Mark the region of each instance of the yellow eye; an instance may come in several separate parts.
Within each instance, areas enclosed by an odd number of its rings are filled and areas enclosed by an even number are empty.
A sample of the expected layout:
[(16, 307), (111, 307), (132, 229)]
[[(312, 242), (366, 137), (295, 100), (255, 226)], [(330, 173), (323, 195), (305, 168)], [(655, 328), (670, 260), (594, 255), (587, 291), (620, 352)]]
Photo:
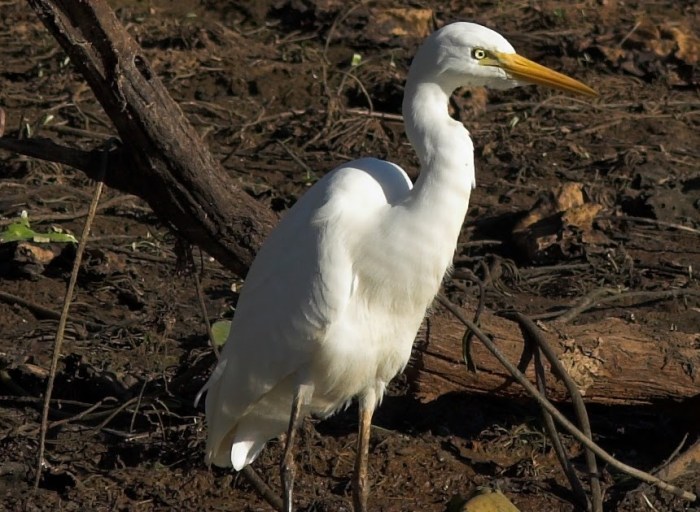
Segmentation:
[(487, 54), (486, 50), (480, 48), (476, 48), (472, 50), (472, 57), (477, 60), (482, 60), (486, 58)]

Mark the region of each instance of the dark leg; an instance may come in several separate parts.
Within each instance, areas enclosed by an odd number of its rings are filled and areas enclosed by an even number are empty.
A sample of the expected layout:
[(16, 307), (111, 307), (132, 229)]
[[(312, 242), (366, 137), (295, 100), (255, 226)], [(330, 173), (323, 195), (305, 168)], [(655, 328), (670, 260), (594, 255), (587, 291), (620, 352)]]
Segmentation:
[(280, 466), (281, 477), (283, 492), (284, 512), (293, 512), (293, 499), (292, 501), (294, 478), (296, 469), (293, 454), (293, 447), (296, 435), (297, 428), (302, 418), (301, 413), (302, 406), (310, 402), (313, 387), (307, 385), (300, 385), (296, 390), (293, 400), (285, 448)]
[(368, 474), (368, 458), (371, 422), (376, 403), (374, 399), (365, 399), (360, 400), (359, 417), (359, 432), (353, 486), (353, 506), (355, 512), (367, 512), (367, 501), (369, 489)]

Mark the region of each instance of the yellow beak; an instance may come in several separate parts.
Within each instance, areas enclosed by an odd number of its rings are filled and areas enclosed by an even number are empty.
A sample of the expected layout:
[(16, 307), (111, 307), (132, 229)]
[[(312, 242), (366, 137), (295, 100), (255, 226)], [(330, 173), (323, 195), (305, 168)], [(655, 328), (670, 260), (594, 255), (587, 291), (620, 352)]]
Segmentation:
[(550, 69), (534, 62), (517, 54), (513, 54), (497, 52), (492, 52), (495, 59), (488, 63), (488, 65), (494, 65), (499, 67), (506, 71), (511, 78), (519, 81), (546, 86), (561, 90), (593, 96), (598, 96), (598, 93), (586, 85), (579, 81)]

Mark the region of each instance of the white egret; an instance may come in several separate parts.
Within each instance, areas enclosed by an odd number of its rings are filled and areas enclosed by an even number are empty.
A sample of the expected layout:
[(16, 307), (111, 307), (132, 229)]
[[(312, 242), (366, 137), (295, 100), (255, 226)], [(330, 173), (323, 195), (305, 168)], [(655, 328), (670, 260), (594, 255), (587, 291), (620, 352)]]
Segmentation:
[(590, 95), (597, 94), (586, 85), (519, 56), (503, 36), (478, 24), (460, 22), (445, 26), (428, 37), (418, 51), (408, 73), (403, 104), (406, 133), (420, 159), (421, 172), (414, 187), (400, 166), (370, 157), (339, 166), (320, 180), (290, 209), (262, 246), (247, 276), (220, 360), (205, 387), (208, 431), (206, 461), (239, 470), (253, 461), (268, 441), (288, 432), (281, 470), (285, 510), (291, 510), (294, 472), (292, 449), (297, 424), (308, 414), (326, 417), (356, 398), (359, 402), (359, 437), (353, 484), (354, 510), (365, 512), (368, 493), (367, 464), (371, 417), (390, 380), (406, 366), (417, 330), (450, 265), (475, 179), (472, 141), (466, 128), (448, 114), (448, 97), (460, 86), (485, 86), (502, 89), (533, 83)]

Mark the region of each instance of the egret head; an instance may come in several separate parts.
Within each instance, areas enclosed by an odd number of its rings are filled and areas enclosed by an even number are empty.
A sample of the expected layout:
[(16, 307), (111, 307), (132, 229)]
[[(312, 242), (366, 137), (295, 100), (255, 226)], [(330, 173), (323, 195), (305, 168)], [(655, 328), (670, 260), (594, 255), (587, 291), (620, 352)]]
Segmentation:
[(485, 86), (497, 89), (505, 89), (532, 83), (551, 87), (562, 90), (590, 95), (597, 95), (592, 89), (580, 82), (536, 63), (518, 55), (511, 44), (499, 33), (475, 23), (459, 22), (447, 25), (433, 33), (418, 50), (409, 74), (422, 81), (427, 80), (436, 82), (450, 92), (461, 86)]

